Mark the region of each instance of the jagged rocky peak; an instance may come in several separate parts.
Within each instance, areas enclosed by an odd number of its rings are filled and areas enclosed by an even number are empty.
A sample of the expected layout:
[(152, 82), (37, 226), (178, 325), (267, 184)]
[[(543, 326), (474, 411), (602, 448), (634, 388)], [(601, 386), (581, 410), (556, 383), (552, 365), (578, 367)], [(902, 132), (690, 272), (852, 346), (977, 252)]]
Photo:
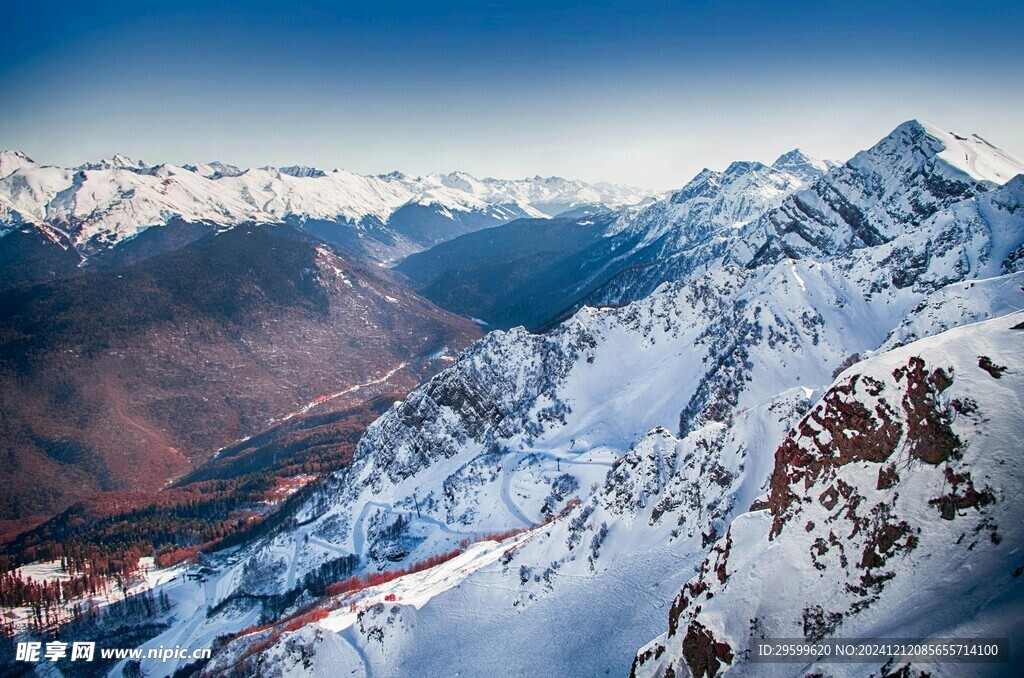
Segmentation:
[(915, 233), (926, 220), (957, 203), (990, 191), (1024, 170), (1024, 165), (1005, 152), (976, 137), (969, 138), (949, 133), (927, 124), (912, 120), (902, 124), (869, 149), (858, 153), (844, 165), (835, 168), (806, 189), (793, 194), (777, 208), (763, 214), (747, 231), (743, 240), (735, 246), (734, 258), (755, 266), (780, 258), (815, 258), (841, 256), (854, 250), (884, 244), (900, 236)]
[(809, 184), (828, 171), (829, 167), (826, 163), (807, 156), (798, 149), (781, 156), (770, 167), (758, 161), (734, 161), (724, 171), (720, 172), (705, 168), (681, 189), (673, 193), (669, 199), (670, 203), (681, 204), (699, 198), (716, 198), (726, 193), (750, 196), (746, 202), (754, 206), (756, 198), (760, 199), (763, 210), (772, 207), (772, 198), (790, 193)]
[(828, 161), (818, 159), (808, 155), (801, 148), (796, 148), (780, 156), (771, 164), (772, 168), (783, 171), (798, 177), (807, 184), (811, 183), (823, 174), (830, 170), (834, 165)]
[(183, 169), (193, 172), (209, 179), (216, 179), (224, 177), (236, 177), (241, 175), (246, 171), (236, 166), (217, 161), (213, 161), (209, 163), (191, 163), (183, 165)]
[(465, 172), (455, 171), (447, 174), (438, 175), (439, 183), (443, 186), (473, 194), (480, 193), (483, 189), (482, 182)]
[(766, 166), (762, 163), (757, 161), (733, 161), (726, 169), (722, 175), (726, 177), (735, 177), (745, 175), (757, 171), (765, 169)]
[(943, 130), (935, 125), (917, 120), (910, 120), (900, 125), (872, 148), (857, 154), (848, 164), (865, 175), (876, 173), (889, 174), (892, 178), (905, 181), (914, 175), (919, 174), (961, 184), (977, 182), (1001, 185), (1024, 170), (1024, 163), (1010, 154), (976, 135), (965, 136)]
[(314, 167), (293, 165), (278, 168), (278, 171), (282, 174), (298, 178), (318, 178), (327, 176), (324, 171)]
[(681, 189), (672, 193), (669, 198), (669, 202), (676, 204), (682, 204), (693, 198), (698, 196), (712, 194), (717, 192), (721, 184), (721, 173), (708, 168), (704, 168), (696, 175)]
[(119, 152), (114, 154), (111, 158), (105, 158), (95, 162), (85, 163), (74, 168), (78, 170), (100, 170), (121, 169), (133, 171), (144, 170), (151, 166), (143, 161), (137, 161), (122, 153)]

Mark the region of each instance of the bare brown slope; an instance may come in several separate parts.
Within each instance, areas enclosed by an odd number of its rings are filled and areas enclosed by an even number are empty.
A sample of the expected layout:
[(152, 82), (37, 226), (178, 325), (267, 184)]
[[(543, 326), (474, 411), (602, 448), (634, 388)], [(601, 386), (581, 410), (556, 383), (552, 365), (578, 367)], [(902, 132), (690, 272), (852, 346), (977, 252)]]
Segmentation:
[(241, 227), (206, 237), (182, 249), (121, 270), (97, 273), (0, 293), (0, 462), (7, 479), (0, 487), (0, 521), (50, 515), (98, 490), (154, 489), (206, 460), (218, 448), (263, 429), (273, 420), (299, 410), (316, 398), (363, 385), (320, 406), (323, 410), (350, 406), (385, 391), (406, 391), (440, 367), (430, 357), (443, 349), (458, 350), (480, 335), (474, 324), (437, 308), (393, 282), (374, 267), (286, 227)]

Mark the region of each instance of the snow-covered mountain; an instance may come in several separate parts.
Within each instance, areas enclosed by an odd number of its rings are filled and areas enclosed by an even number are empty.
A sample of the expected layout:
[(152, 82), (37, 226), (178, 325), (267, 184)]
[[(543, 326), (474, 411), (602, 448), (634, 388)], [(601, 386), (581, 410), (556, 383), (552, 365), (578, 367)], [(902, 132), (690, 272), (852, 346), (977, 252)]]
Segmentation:
[(583, 205), (600, 204), (615, 208), (640, 202), (650, 195), (649, 191), (606, 184), (594, 185), (554, 177), (517, 180), (477, 179), (461, 172), (413, 177), (398, 173), (370, 177), (342, 170), (325, 171), (308, 167), (242, 169), (218, 163), (177, 166), (168, 164), (150, 165), (121, 155), (69, 169), (39, 165), (17, 150), (0, 153), (0, 227), (7, 231), (22, 225), (46, 229), (61, 235), (65, 247), (69, 246), (85, 257), (100, 254), (153, 227), (186, 223), (222, 228), (244, 223), (290, 222), (307, 227), (317, 235), (354, 248), (383, 262), (457, 235), (522, 217), (542, 217)]
[[(882, 622), (925, 605), (912, 583), (928, 574), (930, 559), (965, 532), (950, 564), (964, 563), (955, 588), (946, 568), (934, 575), (945, 596), (921, 626), (905, 626), (924, 635), (972, 629), (969, 613), (1015, 571), (1004, 564), (1021, 544), (1018, 464), (990, 450), (1012, 449), (1024, 387), (1015, 375), (1024, 298), (1024, 181), (1010, 157), (976, 138), (960, 138), (912, 121), (842, 166), (830, 168), (790, 153), (771, 166), (740, 162), (721, 173), (706, 172), (665, 201), (603, 220), (611, 236), (659, 247), (674, 264), (643, 280), (654, 292), (619, 308), (582, 308), (548, 333), (491, 332), (369, 427), (351, 464), (293, 509), (279, 527), (235, 548), (203, 556), (199, 582), (169, 572), (159, 575), (172, 606), (143, 646), (218, 647), (205, 672), (335, 675), (625, 674), (633, 663), (638, 674), (684, 673), (694, 655), (740, 670), (754, 617), (767, 635), (892, 633)], [(808, 573), (814, 584), (790, 600), (775, 600), (767, 572), (787, 566)], [(995, 608), (981, 627), (1021, 638), (1019, 622)], [(156, 177), (161, 168), (98, 171)], [(284, 182), (329, 179), (278, 172)], [(485, 190), (457, 177), (469, 196)], [(171, 673), (185, 662), (167, 662), (159, 670)], [(643, 287), (622, 287), (627, 299)], [(854, 495), (862, 510), (847, 511)]]
[(757, 162), (734, 162), (724, 171), (703, 170), (682, 189), (650, 204), (622, 209), (617, 214), (603, 213), (574, 215), (571, 219), (539, 225), (517, 222), (495, 230), (468, 234), (403, 260), (396, 269), (408, 276), (416, 290), (440, 305), (461, 314), (482, 319), (500, 328), (522, 324), (535, 329), (586, 303), (595, 306), (620, 305), (646, 296), (663, 282), (683, 278), (698, 266), (723, 253), (734, 230), (770, 209), (826, 171), (830, 165), (795, 150), (780, 157), (771, 167)]
[[(836, 665), (808, 661), (785, 664), (751, 663), (750, 646), (760, 638), (800, 638), (812, 641), (833, 637), (1006, 638), (1017, 644), (1024, 633), (1020, 612), (1024, 599), (1020, 552), (1024, 537), (1020, 496), (1024, 489), (1024, 459), (1019, 452), (1024, 399), (1022, 313), (948, 331), (870, 359), (844, 372), (777, 450), (767, 501), (737, 518), (675, 600), (668, 615), (669, 631), (640, 650), (632, 670), (635, 676), (711, 675), (728, 668), (730, 675), (785, 676), (843, 669), (843, 675), (918, 675), (964, 675), (965, 665), (906, 662), (883, 657), (870, 663)], [(972, 665), (971, 675), (1006, 675), (1007, 664)]]
[(757, 265), (784, 257), (841, 256), (858, 248), (885, 243), (940, 210), (1001, 185), (1024, 170), (1024, 164), (977, 136), (963, 137), (911, 120), (871, 148), (840, 165), (815, 160), (798, 150), (786, 153), (769, 166), (754, 162), (735, 162), (722, 172), (704, 170), (680, 190), (645, 207), (622, 210), (616, 217), (586, 216), (549, 226), (565, 233), (564, 239), (544, 238), (549, 245), (541, 256), (520, 254), (522, 248), (510, 247), (528, 227), (519, 221), (492, 232), (469, 234), (407, 258), (396, 268), (410, 278), (415, 289), (442, 307), (506, 328), (522, 323), (531, 328), (544, 328), (582, 306), (619, 306), (647, 296), (664, 282), (682, 279), (717, 264), (726, 256), (742, 265)]
[(781, 204), (790, 196), (821, 178), (835, 164), (810, 157), (796, 149), (780, 156), (770, 167), (754, 161), (734, 162), (723, 173), (705, 169), (680, 190), (640, 211), (626, 211), (609, 231), (628, 244), (616, 248), (623, 261), (616, 274), (577, 302), (594, 306), (618, 306), (647, 296), (663, 282), (684, 278), (700, 267), (721, 256), (738, 229)]
[(28, 167), (35, 167), (36, 163), (30, 158), (22, 152), (14, 150), (5, 150), (0, 153), (0, 177), (5, 177), (20, 169)]
[[(764, 167), (740, 162), (730, 168), (735, 179), (718, 186), (724, 177), (705, 171), (666, 204), (659, 203), (619, 222), (623, 230), (657, 235), (672, 233), (656, 249), (647, 251), (647, 266), (632, 266), (584, 299), (590, 305), (617, 305), (643, 297), (665, 281), (683, 278), (701, 267), (712, 265), (728, 250), (730, 259), (749, 267), (784, 257), (837, 257), (863, 247), (886, 243), (939, 211), (1005, 183), (1024, 171), (1024, 163), (976, 136), (967, 138), (915, 120), (902, 124), (879, 143), (839, 166), (811, 160), (796, 150), (779, 158), (768, 173)], [(781, 185), (765, 180), (797, 176), (807, 183)]]
[(1024, 172), (1024, 164), (976, 136), (967, 138), (940, 130), (931, 125), (914, 120), (901, 125), (880, 142), (824, 176), (807, 189), (793, 195), (778, 209), (770, 212), (744, 229), (746, 251), (736, 255), (755, 264), (765, 258), (839, 255), (856, 249), (888, 242), (918, 223), (955, 203), (988, 191)]
[[(852, 620), (842, 631), (892, 633), (881, 621), (921, 600), (915, 574), (964, 532), (956, 557), (934, 575), (947, 595), (918, 627), (923, 635), (968, 628), (970, 610), (1013, 574), (1004, 557), (1022, 548), (1019, 465), (1005, 454), (1016, 448), (1024, 384), (1010, 374), (1021, 361), (1018, 327), (1024, 302), (1024, 179), (1001, 151), (912, 122), (797, 193), (776, 192), (777, 207), (756, 217), (736, 201), (712, 213), (723, 220), (697, 266), (642, 299), (616, 309), (583, 308), (548, 334), (492, 332), (372, 425), (360, 442), (353, 463), (299, 507), (287, 526), (240, 549), (205, 559), (208, 577), (199, 590), (181, 583), (167, 589), (177, 605), (170, 626), (145, 644), (203, 646), (224, 633), (232, 638), (205, 669), (212, 676), (227, 670), (319, 674), (625, 674), (638, 650), (669, 627), (669, 635), (642, 649), (636, 671), (680, 670), (688, 646), (724, 665), (739, 657), (755, 617), (771, 635), (801, 635), (797, 622), (827, 631), (839, 614)], [(773, 594), (771, 571), (799, 566), (813, 585), (784, 601)], [(369, 577), (315, 594), (307, 584), (344, 565), (345, 573)], [(1024, 632), (1018, 620), (995, 609), (985, 623), (1019, 639)], [(700, 607), (676, 602), (678, 587), (695, 576), (678, 601), (719, 593)], [(760, 166), (734, 170), (776, 178), (779, 170)], [(701, 180), (713, 196), (728, 172)], [(845, 511), (854, 495), (864, 498), (863, 511)], [(952, 585), (952, 564), (971, 563)]]

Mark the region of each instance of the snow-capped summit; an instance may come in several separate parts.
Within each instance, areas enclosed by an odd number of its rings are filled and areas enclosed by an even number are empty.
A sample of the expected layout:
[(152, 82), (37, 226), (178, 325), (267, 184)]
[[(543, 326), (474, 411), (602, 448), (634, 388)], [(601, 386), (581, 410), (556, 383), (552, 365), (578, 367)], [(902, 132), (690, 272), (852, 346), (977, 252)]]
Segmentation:
[(924, 158), (938, 158), (946, 168), (956, 170), (976, 179), (1001, 184), (1024, 171), (1024, 162), (975, 134), (964, 136), (943, 130), (927, 122), (916, 120), (910, 120), (897, 127), (887, 139), (898, 144), (913, 146), (920, 150)]
[(6, 177), (19, 169), (27, 167), (35, 167), (36, 163), (23, 152), (16, 150), (5, 150), (0, 153), (0, 178)]
[(992, 190), (1023, 171), (1024, 164), (1009, 154), (976, 137), (967, 138), (912, 119), (900, 125), (872, 147), (858, 153), (844, 164), (833, 169), (813, 184), (787, 198), (777, 209), (767, 212), (745, 229), (744, 236), (734, 247), (733, 258), (756, 264), (778, 257), (800, 258), (834, 254), (882, 244), (913, 230), (926, 219), (954, 204)]
[(877, 191), (905, 180), (915, 174), (928, 174), (961, 184), (975, 181), (1003, 184), (1017, 174), (1024, 172), (1024, 163), (979, 137), (973, 135), (969, 137), (945, 131), (931, 124), (911, 119), (900, 125), (873, 147), (854, 156), (847, 164), (863, 176), (870, 177), (874, 185), (870, 187)]
[(278, 168), (278, 171), (282, 174), (298, 178), (313, 178), (324, 177), (327, 175), (324, 171), (314, 167), (294, 165)]
[(829, 161), (816, 159), (808, 155), (800, 148), (796, 148), (780, 156), (772, 163), (772, 167), (778, 170), (783, 171), (798, 177), (807, 184), (811, 183), (822, 174), (830, 170), (835, 165)]
[(100, 170), (121, 169), (135, 171), (145, 170), (153, 166), (143, 161), (136, 161), (124, 154), (120, 153), (116, 153), (110, 158), (105, 158), (98, 161), (85, 163), (74, 168), (78, 170)]

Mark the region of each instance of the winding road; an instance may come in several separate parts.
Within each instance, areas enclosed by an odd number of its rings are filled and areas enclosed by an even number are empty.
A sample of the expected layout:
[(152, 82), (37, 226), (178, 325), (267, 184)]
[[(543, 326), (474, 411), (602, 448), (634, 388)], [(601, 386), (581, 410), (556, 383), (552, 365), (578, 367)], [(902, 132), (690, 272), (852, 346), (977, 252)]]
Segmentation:
[[(608, 460), (580, 459), (594, 448), (566, 455), (549, 449), (533, 449), (510, 453), (502, 458), (501, 465), (502, 472), (500, 495), (503, 503), (509, 513), (525, 527), (533, 527), (539, 524), (541, 520), (532, 518), (517, 504), (512, 495), (512, 481), (525, 460), (532, 457), (545, 459), (569, 466), (601, 466), (611, 468), (615, 462)], [(367, 520), (373, 510), (379, 510), (388, 515), (402, 515), (410, 517), (417, 513), (413, 510), (397, 509), (390, 503), (370, 500), (364, 503), (352, 529), (352, 553), (362, 558), (365, 556), (367, 536)], [(443, 533), (462, 538), (478, 536), (478, 531), (457, 530), (447, 523), (421, 511), (416, 520), (435, 526)], [(349, 551), (339, 544), (326, 541), (309, 533), (307, 541), (324, 549), (343, 555), (348, 555)], [(291, 582), (293, 573), (288, 573)]]
[(519, 468), (524, 460), (531, 457), (546, 458), (567, 465), (596, 466), (606, 466), (610, 468), (614, 465), (612, 461), (594, 460), (581, 460), (580, 457), (593, 450), (585, 450), (570, 456), (566, 456), (556, 453), (550, 449), (542, 449), (535, 448), (525, 451), (511, 453), (502, 458), (502, 476), (501, 497), (503, 502), (513, 516), (527, 527), (531, 527), (537, 525), (539, 521), (531, 519), (514, 501), (511, 494), (511, 484), (514, 474)]

